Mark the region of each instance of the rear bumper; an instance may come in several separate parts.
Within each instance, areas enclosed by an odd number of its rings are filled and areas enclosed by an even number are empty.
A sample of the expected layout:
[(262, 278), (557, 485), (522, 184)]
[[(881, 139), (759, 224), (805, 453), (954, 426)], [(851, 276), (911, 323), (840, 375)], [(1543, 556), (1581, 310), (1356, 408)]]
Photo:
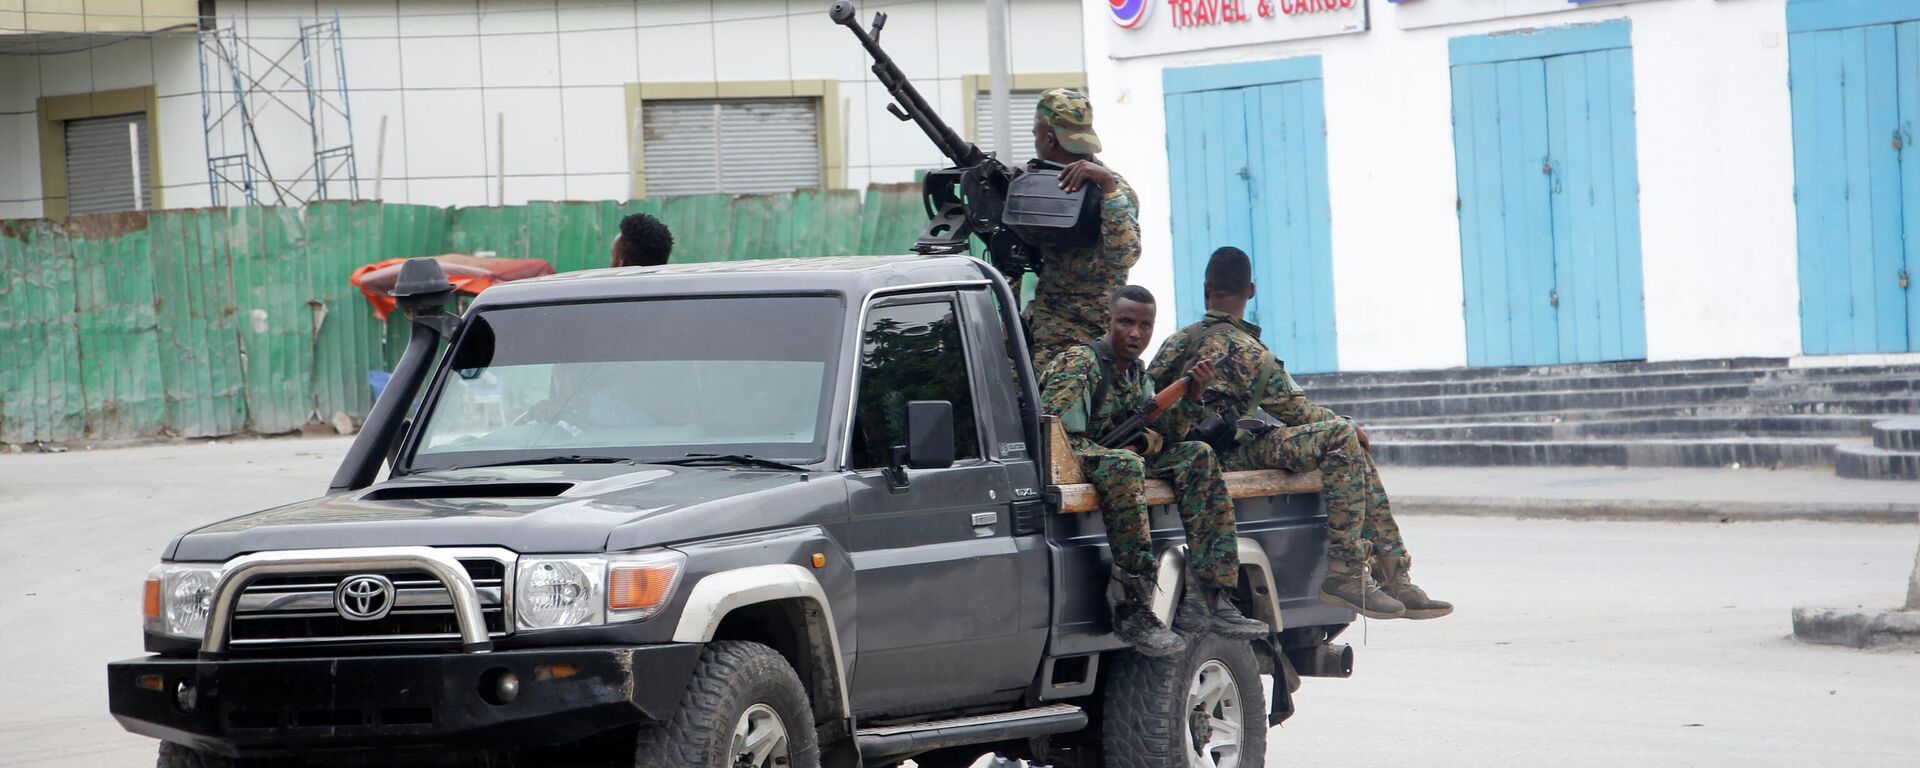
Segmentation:
[[(690, 678), (702, 646), (694, 643), (626, 648), (547, 648), (508, 652), (426, 655), (209, 661), (149, 657), (108, 664), (110, 711), (128, 731), (224, 755), (247, 756), (349, 751), (476, 750), (568, 743), (621, 725), (670, 718)], [(504, 669), (519, 678), (519, 693), (507, 703), (488, 702), (493, 682)], [(177, 692), (181, 684), (192, 684), (195, 704), (189, 709), (179, 706)]]

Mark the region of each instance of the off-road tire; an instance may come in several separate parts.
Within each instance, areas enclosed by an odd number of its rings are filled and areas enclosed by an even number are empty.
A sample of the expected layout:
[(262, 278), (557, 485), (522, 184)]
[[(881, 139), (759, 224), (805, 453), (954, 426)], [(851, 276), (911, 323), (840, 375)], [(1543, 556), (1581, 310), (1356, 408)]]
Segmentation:
[(636, 737), (635, 768), (731, 768), (734, 756), (728, 754), (735, 726), (741, 715), (758, 703), (773, 708), (787, 731), (792, 768), (819, 768), (820, 756), (810, 702), (802, 683), (785, 658), (768, 646), (753, 642), (723, 641), (707, 644), (672, 720), (643, 727)]
[(1208, 634), (1188, 637), (1190, 649), (1181, 656), (1156, 660), (1129, 653), (1116, 654), (1111, 660), (1103, 692), (1102, 743), (1106, 767), (1115, 768), (1190, 768), (1194, 763), (1187, 749), (1189, 685), (1197, 672), (1212, 659), (1223, 663), (1237, 685), (1241, 724), (1240, 759), (1241, 768), (1263, 767), (1267, 726), (1262, 683), (1251, 644)]
[(236, 762), (231, 758), (203, 753), (181, 745), (168, 742), (163, 742), (159, 745), (156, 768), (236, 768)]

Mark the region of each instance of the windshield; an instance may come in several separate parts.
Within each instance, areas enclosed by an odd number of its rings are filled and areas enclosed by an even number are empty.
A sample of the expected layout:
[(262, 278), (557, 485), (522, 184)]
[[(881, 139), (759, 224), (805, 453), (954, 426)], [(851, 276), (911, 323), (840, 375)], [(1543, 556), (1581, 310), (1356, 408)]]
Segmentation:
[(818, 462), (824, 455), (830, 374), (840, 341), (843, 304), (836, 296), (764, 296), (743, 298), (662, 299), (485, 310), (469, 321), (429, 412), (410, 467), (415, 471), (587, 455), (640, 460), (678, 458), (691, 453), (743, 454), (793, 463)]

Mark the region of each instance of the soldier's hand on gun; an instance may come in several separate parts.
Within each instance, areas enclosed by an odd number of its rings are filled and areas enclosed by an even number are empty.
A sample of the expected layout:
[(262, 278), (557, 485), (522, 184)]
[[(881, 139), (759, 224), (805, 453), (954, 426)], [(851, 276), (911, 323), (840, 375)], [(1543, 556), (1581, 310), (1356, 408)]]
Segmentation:
[(1103, 194), (1113, 192), (1117, 186), (1117, 182), (1112, 172), (1099, 164), (1083, 160), (1079, 160), (1065, 166), (1059, 176), (1059, 187), (1068, 192), (1077, 191), (1084, 184), (1090, 182), (1097, 186)]
[(1355, 429), (1357, 440), (1361, 446), (1367, 453), (1371, 454), (1372, 452), (1369, 436), (1365, 430), (1357, 427)]
[(1189, 384), (1186, 394), (1186, 399), (1198, 403), (1207, 388), (1215, 376), (1214, 362), (1209, 359), (1203, 359), (1194, 365), (1188, 372)]

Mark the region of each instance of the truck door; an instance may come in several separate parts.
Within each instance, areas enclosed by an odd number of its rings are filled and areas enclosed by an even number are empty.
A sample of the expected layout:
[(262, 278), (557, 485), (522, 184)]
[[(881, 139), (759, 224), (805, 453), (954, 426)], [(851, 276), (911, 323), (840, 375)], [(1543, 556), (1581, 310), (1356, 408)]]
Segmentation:
[[(975, 406), (994, 407), (975, 395), (978, 370), (968, 362), (969, 332), (956, 291), (948, 290), (876, 298), (866, 308), (847, 462), (851, 515), (847, 540), (858, 586), (855, 625), (858, 652), (851, 688), (852, 705), (862, 717), (906, 717), (978, 704), (1011, 702), (1032, 682), (1044, 638), (1044, 619), (1036, 631), (1022, 593), (1037, 590), (1044, 601), (1044, 571), (1028, 574), (1012, 531), (1012, 488), (1006, 466), (994, 460), (990, 419)], [(907, 470), (905, 488), (887, 477), (892, 445), (904, 444), (907, 402), (944, 399), (954, 405), (957, 463), (946, 469)]]

